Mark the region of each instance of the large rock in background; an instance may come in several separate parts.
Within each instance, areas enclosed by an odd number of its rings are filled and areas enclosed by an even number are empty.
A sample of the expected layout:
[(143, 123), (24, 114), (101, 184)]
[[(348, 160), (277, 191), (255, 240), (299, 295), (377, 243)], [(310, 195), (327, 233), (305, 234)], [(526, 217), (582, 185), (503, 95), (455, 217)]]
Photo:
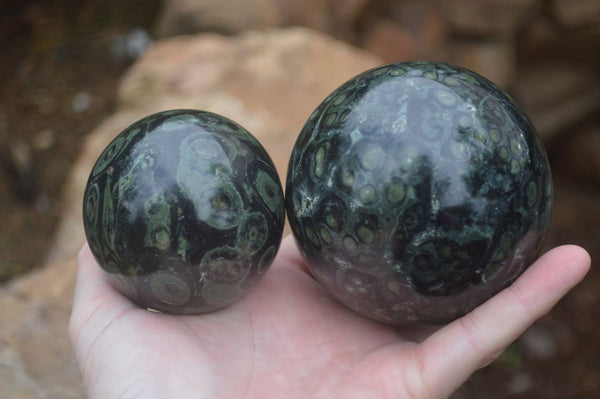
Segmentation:
[(201, 32), (216, 32), (226, 34), (236, 34), (249, 29), (257, 29), (288, 26), (302, 26), (325, 32), (331, 35), (347, 38), (352, 32), (352, 26), (370, 0), (229, 0), (165, 0), (163, 5), (160, 17), (157, 22), (156, 35), (162, 38), (177, 35)]
[[(70, 349), (67, 333), (67, 325), (70, 312), (75, 266), (75, 256), (67, 256), (63, 259), (47, 265), (32, 274), (19, 278), (0, 290), (0, 398), (23, 399), (48, 398), (81, 398), (80, 385)], [(80, 241), (79, 237), (73, 239)]]
[(532, 14), (539, 10), (542, 5), (540, 1), (536, 0), (482, 0), (478, 1), (466, 0), (444, 0), (439, 2), (447, 19), (453, 30), (462, 35), (473, 37), (496, 37), (501, 36), (508, 37), (513, 36), (515, 32), (526, 23)]
[(67, 329), (75, 271), (75, 257), (84, 240), (81, 212), (81, 200), (89, 172), (100, 153), (113, 137), (134, 121), (150, 113), (173, 108), (197, 108), (219, 113), (240, 123), (259, 139), (273, 158), (282, 178), (286, 170), (288, 157), (296, 137), (308, 116), (321, 100), (345, 80), (382, 62), (378, 58), (327, 36), (302, 28), (248, 32), (239, 36), (225, 37), (214, 34), (180, 37), (157, 42), (127, 73), (120, 86), (118, 111), (90, 133), (84, 143), (81, 155), (72, 170), (65, 192), (62, 219), (48, 264), (32, 274), (18, 278), (0, 290), (0, 398), (79, 398), (81, 394), (77, 371), (72, 359), (67, 334)]
[[(214, 31), (234, 34), (249, 29), (263, 29), (271, 27), (296, 25), (310, 27), (359, 46), (388, 62), (403, 61), (409, 59), (434, 59), (453, 63), (473, 70), (487, 77), (503, 88), (518, 94), (517, 100), (532, 106), (531, 116), (543, 136), (551, 136), (573, 123), (573, 119), (581, 118), (600, 111), (600, 104), (595, 93), (600, 92), (600, 76), (597, 71), (600, 66), (600, 53), (597, 49), (600, 38), (600, 2), (596, 0), (414, 0), (311, 0), (307, 1), (287, 0), (165, 0), (157, 24), (156, 33), (160, 37), (208, 31)], [(564, 98), (564, 91), (577, 92), (580, 81), (576, 79), (567, 82), (568, 86), (555, 84), (551, 81), (542, 90), (532, 89), (540, 80), (537, 70), (542, 74), (558, 72), (562, 83), (564, 75), (582, 69), (582, 61), (593, 64), (586, 76), (588, 83), (584, 99)], [(555, 101), (547, 107), (548, 95)]]

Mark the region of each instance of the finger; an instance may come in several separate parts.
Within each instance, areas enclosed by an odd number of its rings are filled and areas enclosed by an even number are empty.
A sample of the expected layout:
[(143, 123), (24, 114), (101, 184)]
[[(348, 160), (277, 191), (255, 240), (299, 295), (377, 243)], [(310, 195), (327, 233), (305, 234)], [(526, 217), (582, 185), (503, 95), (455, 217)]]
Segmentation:
[(436, 332), (421, 344), (418, 351), (424, 388), (430, 392), (439, 392), (440, 397), (447, 397), (464, 382), (474, 372), (492, 361), (527, 328), (546, 313), (574, 286), (581, 281), (589, 269), (591, 261), (586, 251), (576, 246), (563, 246), (551, 250), (539, 259), (520, 277), (510, 286), (470, 313)]

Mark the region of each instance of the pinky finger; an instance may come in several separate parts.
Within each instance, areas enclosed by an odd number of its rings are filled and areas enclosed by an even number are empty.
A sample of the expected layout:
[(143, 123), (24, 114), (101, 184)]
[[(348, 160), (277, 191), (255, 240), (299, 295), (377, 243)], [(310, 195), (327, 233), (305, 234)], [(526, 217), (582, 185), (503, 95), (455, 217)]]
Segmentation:
[(474, 372), (494, 360), (502, 351), (531, 325), (550, 310), (567, 292), (583, 279), (589, 269), (591, 261), (586, 251), (576, 246), (561, 246), (550, 251), (539, 259), (521, 276), (510, 286), (470, 313), (439, 330), (421, 344), (418, 351), (421, 379), (425, 391), (439, 393), (439, 397), (447, 397), (465, 381)]

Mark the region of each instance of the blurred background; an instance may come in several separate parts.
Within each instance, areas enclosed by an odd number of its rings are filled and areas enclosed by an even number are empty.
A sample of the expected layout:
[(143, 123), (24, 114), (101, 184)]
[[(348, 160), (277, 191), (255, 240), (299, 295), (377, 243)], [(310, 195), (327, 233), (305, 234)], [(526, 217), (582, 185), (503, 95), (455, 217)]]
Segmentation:
[[(229, 0), (67, 0), (27, 1), (5, 0), (0, 4), (0, 281), (0, 397), (79, 397), (78, 385), (72, 365), (56, 371), (57, 362), (69, 360), (68, 345), (61, 333), (68, 315), (70, 282), (52, 284), (59, 271), (41, 271), (49, 264), (69, 260), (81, 241), (81, 231), (64, 226), (79, 222), (79, 190), (89, 171), (89, 163), (107, 142), (93, 137), (114, 135), (145, 112), (181, 105), (223, 109), (254, 133), (276, 117), (281, 128), (259, 138), (274, 155), (282, 175), (292, 143), (313, 107), (339, 84), (370, 65), (414, 59), (443, 60), (475, 70), (500, 85), (522, 105), (538, 129), (551, 160), (555, 184), (555, 210), (546, 248), (570, 242), (585, 247), (595, 260), (600, 259), (600, 0)], [(600, 398), (600, 274), (593, 265), (589, 277), (492, 364), (472, 377), (454, 398)], [(41, 304), (40, 297), (57, 299), (56, 307)], [(165, 100), (176, 91), (176, 101)], [(109, 133), (89, 133), (113, 128)], [(46, 294), (46, 284), (56, 290)]]

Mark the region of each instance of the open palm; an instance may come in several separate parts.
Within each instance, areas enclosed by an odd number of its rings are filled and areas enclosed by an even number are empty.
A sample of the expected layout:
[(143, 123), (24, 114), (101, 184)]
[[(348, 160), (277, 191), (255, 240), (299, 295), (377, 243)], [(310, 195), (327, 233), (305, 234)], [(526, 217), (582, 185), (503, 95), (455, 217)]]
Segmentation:
[(511, 286), (466, 316), (436, 331), (391, 327), (361, 317), (329, 297), (309, 274), (291, 238), (287, 236), (271, 269), (253, 290), (242, 300), (220, 311), (196, 316), (176, 316), (151, 312), (138, 307), (122, 296), (109, 285), (86, 246), (78, 258), (79, 269), (70, 326), (70, 336), (86, 393), (90, 398), (332, 398), (446, 398), (477, 369), (487, 364), (532, 323), (544, 314), (586, 274), (590, 264), (589, 255), (579, 247), (565, 246), (557, 248), (544, 255)]

